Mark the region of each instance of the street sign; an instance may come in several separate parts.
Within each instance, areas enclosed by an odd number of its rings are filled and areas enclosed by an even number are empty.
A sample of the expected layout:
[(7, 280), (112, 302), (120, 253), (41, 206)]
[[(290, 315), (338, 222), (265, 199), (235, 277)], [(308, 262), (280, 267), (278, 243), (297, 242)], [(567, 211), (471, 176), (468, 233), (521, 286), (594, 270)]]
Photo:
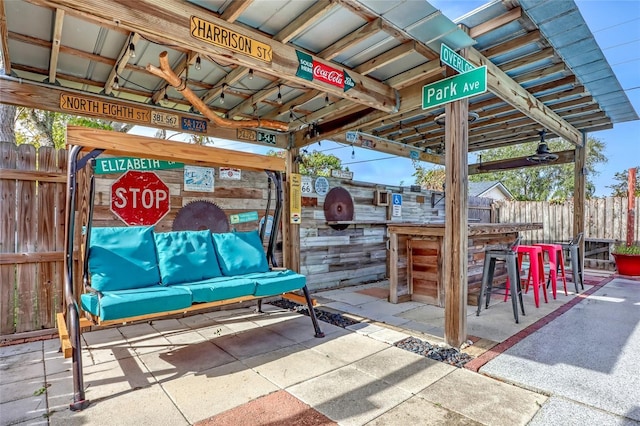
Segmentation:
[(486, 65), (473, 70), (423, 86), (422, 101), (422, 109), (426, 109), (445, 104), (449, 102), (474, 96), (483, 93), (487, 90), (487, 70)]
[(131, 157), (111, 157), (109, 158), (100, 158), (96, 159), (94, 173), (99, 174), (122, 173), (128, 170), (137, 170), (144, 171), (183, 168), (184, 164), (179, 162)]
[(393, 193), (392, 196), (392, 216), (395, 217), (401, 217), (402, 215), (402, 195), (397, 193)]
[(236, 214), (230, 215), (229, 218), (231, 224), (236, 224), (248, 222), (253, 221), (258, 221), (259, 217), (257, 211), (253, 211), (249, 212), (244, 212)]
[(441, 62), (455, 70), (460, 73), (465, 73), (472, 70), (476, 68), (476, 67), (443, 43), (441, 45), (440, 56)]
[(111, 191), (111, 211), (128, 225), (155, 225), (170, 211), (170, 201), (169, 188), (155, 173), (129, 170), (112, 184)]

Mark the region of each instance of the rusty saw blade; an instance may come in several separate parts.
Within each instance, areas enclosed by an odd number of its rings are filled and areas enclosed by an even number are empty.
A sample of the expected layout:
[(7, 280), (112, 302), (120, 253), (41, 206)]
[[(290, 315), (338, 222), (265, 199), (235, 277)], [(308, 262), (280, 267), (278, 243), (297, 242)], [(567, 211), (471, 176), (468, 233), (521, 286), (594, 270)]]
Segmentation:
[(212, 202), (203, 200), (197, 200), (185, 204), (178, 212), (172, 226), (172, 230), (176, 231), (189, 230), (203, 230), (208, 229), (214, 233), (220, 233), (229, 232), (230, 228), (227, 216), (222, 209)]
[[(324, 201), (324, 209), (325, 219), (327, 222), (348, 221), (352, 221), (354, 217), (354, 204), (350, 193), (342, 187), (334, 187), (327, 194)], [(343, 230), (347, 228), (349, 224), (335, 224), (330, 226), (334, 229), (339, 230)]]

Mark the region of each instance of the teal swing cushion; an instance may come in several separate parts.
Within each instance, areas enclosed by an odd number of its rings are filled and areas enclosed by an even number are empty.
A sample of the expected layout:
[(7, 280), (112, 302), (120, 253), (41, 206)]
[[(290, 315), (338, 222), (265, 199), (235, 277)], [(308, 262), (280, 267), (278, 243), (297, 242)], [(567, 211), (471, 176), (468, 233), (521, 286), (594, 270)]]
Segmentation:
[(89, 269), (91, 277), (91, 286), (97, 291), (110, 291), (140, 288), (156, 285), (160, 283), (160, 275), (157, 263), (152, 227), (134, 226), (136, 227), (97, 227), (91, 229), (89, 255)]
[(177, 231), (154, 234), (162, 285), (169, 285), (202, 280), (222, 276), (213, 245), (210, 230), (201, 231)]
[(265, 272), (269, 271), (269, 267), (261, 240), (257, 231), (251, 231), (247, 232), (219, 233), (213, 233), (213, 240), (216, 253), (222, 274), (227, 276), (241, 275), (258, 272)]

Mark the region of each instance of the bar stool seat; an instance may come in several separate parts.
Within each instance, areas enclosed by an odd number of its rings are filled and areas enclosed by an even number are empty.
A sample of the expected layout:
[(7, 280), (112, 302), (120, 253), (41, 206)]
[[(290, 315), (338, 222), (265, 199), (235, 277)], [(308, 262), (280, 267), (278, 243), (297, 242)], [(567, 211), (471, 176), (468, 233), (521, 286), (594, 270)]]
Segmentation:
[(510, 247), (503, 249), (491, 249), (485, 251), (485, 255), (482, 280), (480, 292), (478, 296), (477, 312), (476, 316), (480, 316), (483, 295), (486, 295), (485, 308), (488, 310), (495, 269), (496, 261), (504, 261), (506, 264), (508, 275), (512, 282), (516, 282), (516, 290), (511, 292), (512, 305), (515, 322), (519, 323), (518, 312), (518, 299), (520, 304), (522, 315), (526, 315), (525, 314), (520, 283), (520, 277), (517, 262), (517, 253), (515, 249), (519, 243), (519, 237)]
[(549, 278), (547, 282), (547, 287), (551, 282), (553, 298), (556, 299), (558, 273), (560, 273), (560, 277), (562, 278), (565, 295), (568, 295), (566, 281), (565, 268), (564, 263), (563, 248), (561, 244), (535, 243), (534, 245), (542, 248), (543, 252), (548, 254), (547, 255), (549, 266)]
[(525, 288), (525, 293), (528, 292), (529, 286), (531, 282), (533, 283), (534, 297), (534, 301), (537, 308), (540, 304), (539, 289), (542, 287), (545, 303), (548, 303), (546, 288), (545, 284), (542, 248), (538, 246), (519, 245), (517, 249), (518, 255), (518, 264), (520, 269), (524, 256), (528, 256), (529, 262), (529, 271)]

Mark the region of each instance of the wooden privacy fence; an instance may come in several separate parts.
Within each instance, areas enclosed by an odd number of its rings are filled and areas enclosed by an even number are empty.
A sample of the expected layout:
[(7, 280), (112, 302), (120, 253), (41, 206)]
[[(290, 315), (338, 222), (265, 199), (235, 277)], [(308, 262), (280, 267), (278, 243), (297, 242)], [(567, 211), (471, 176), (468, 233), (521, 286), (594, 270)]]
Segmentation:
[(0, 296), (0, 335), (22, 332), (55, 327), (54, 313), (62, 309), (64, 226), (66, 190), (66, 151), (44, 146), (38, 150), (32, 145), (25, 144), (18, 146), (11, 143), (0, 142)]
[[(585, 206), (585, 266), (599, 268), (614, 269), (614, 264), (610, 256), (611, 245), (617, 241), (626, 242), (627, 222), (627, 198), (615, 197), (607, 198), (596, 198), (587, 200)], [(515, 222), (543, 222), (543, 230), (528, 232), (527, 237), (534, 241), (540, 241), (549, 242), (570, 240), (573, 236), (573, 216), (574, 206), (572, 200), (563, 203), (506, 201), (495, 202), (495, 206), (498, 211), (498, 221), (502, 223)], [(640, 241), (640, 215), (635, 213), (635, 230), (634, 241)], [(640, 197), (636, 197), (635, 206), (639, 205)]]

